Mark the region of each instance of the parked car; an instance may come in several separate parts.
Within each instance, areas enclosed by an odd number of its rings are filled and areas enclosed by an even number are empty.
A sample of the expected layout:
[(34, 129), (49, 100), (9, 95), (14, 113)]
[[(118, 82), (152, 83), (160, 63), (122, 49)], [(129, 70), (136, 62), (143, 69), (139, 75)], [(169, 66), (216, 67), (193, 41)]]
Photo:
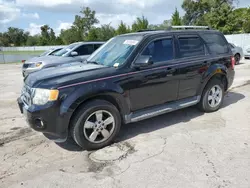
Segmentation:
[(232, 43), (229, 43), (230, 46), (232, 51), (235, 58), (236, 64), (239, 64), (240, 62), (240, 61), (244, 55), (243, 53), (243, 49), (241, 47), (237, 46)]
[(244, 55), (245, 59), (250, 59), (250, 44), (248, 47), (247, 45), (244, 49)]
[(39, 71), (39, 70), (50, 67), (54, 67), (62, 64), (69, 63), (77, 61), (82, 61), (84, 60), (103, 44), (105, 43), (103, 42), (78, 42), (70, 45), (56, 52), (52, 55), (49, 56), (35, 57), (27, 61), (23, 64), (22, 72), (24, 77), (33, 72)]
[(225, 93), (232, 84), (234, 77), (234, 71), (235, 59), (228, 43), (223, 34), (213, 30), (191, 29), (184, 30), (149, 31), (133, 33), (117, 36), (111, 39), (89, 57), (84, 64), (75, 66), (45, 69), (26, 77), (22, 93), (18, 101), (20, 109), (25, 116), (30, 126), (35, 130), (41, 132), (57, 142), (65, 142), (70, 134), (78, 145), (87, 149), (97, 149), (109, 145), (117, 135), (122, 124), (140, 121), (149, 118), (183, 108), (196, 105), (204, 112), (215, 112), (221, 107)]

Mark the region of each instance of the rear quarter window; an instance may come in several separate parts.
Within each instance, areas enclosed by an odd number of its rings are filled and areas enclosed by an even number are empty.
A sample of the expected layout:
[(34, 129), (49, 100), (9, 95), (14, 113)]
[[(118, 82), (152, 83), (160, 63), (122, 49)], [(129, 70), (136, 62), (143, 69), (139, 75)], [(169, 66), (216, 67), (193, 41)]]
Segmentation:
[(220, 54), (225, 54), (229, 52), (229, 47), (228, 43), (225, 38), (221, 35), (216, 33), (205, 33), (207, 34), (202, 34), (202, 37), (203, 39), (206, 43), (210, 51), (210, 53), (219, 55)]

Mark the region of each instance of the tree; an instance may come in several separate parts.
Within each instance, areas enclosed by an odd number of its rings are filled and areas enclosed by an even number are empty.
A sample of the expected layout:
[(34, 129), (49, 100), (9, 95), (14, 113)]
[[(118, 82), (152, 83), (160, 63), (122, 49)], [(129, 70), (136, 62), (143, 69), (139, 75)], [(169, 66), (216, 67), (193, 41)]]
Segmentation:
[(84, 39), (87, 35), (89, 31), (92, 27), (95, 24), (99, 23), (98, 19), (95, 16), (95, 11), (92, 11), (89, 7), (85, 7), (87, 8), (81, 10), (80, 13), (84, 15), (82, 16), (76, 15), (75, 18), (73, 25), (75, 29), (78, 33), (77, 36), (79, 37), (78, 40), (84, 40)]
[(3, 36), (7, 38), (5, 39), (8, 44), (6, 45), (9, 45), (20, 46), (25, 44), (27, 39), (27, 35), (30, 35), (26, 32), (25, 34), (24, 31), (25, 30), (13, 27), (9, 27), (7, 31)]
[(134, 21), (134, 23), (132, 25), (132, 31), (135, 32), (139, 30), (141, 30), (148, 29), (149, 23), (147, 19), (143, 16), (140, 18), (141, 17), (137, 17), (136, 21)]
[(67, 45), (68, 44), (79, 41), (82, 41), (78, 39), (81, 38), (80, 34), (77, 29), (78, 28), (72, 27), (69, 29), (65, 30), (61, 30), (60, 36), (59, 36), (63, 42), (63, 44)]
[(27, 46), (34, 46), (39, 45), (40, 35), (36, 35), (34, 36), (28, 36), (26, 43)]
[(109, 24), (106, 24), (101, 26), (98, 34), (98, 38), (103, 41), (106, 41), (115, 36), (116, 33), (114, 28)]
[(157, 30), (163, 30), (168, 29), (171, 25), (171, 20), (164, 20), (162, 24), (152, 25), (154, 24), (150, 25), (149, 26), (148, 28), (150, 29)]
[(41, 35), (40, 39), (39, 44), (43, 46), (44, 45), (49, 45), (50, 43), (50, 36), (49, 32), (50, 28), (48, 25), (44, 25), (40, 27), (41, 31)]
[(118, 26), (117, 31), (116, 29), (116, 34), (119, 35), (127, 33), (131, 32), (130, 31), (130, 29), (122, 20)]
[(233, 5), (233, 2), (238, 0), (195, 0), (197, 1), (189, 0), (184, 0), (182, 6), (182, 7), (185, 11), (186, 12), (183, 18), (183, 21), (185, 25), (209, 25), (209, 20), (205, 19), (207, 18), (215, 12), (221, 12), (217, 10), (223, 8), (224, 9), (223, 5), (227, 5), (229, 9), (232, 9)]
[(54, 45), (56, 41), (56, 38), (54, 30), (51, 28), (50, 29), (49, 37), (50, 39), (50, 45)]
[(172, 16), (171, 25), (176, 26), (182, 25), (182, 21), (178, 11), (176, 7), (175, 11)]

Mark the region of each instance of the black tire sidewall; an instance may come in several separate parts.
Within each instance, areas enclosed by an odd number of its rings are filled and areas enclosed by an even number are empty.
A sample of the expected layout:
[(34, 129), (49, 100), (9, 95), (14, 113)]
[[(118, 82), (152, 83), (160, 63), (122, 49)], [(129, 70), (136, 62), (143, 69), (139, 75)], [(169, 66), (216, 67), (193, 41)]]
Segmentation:
[[(220, 108), (223, 103), (225, 91), (224, 90), (224, 86), (222, 82), (218, 79), (212, 79), (207, 85), (204, 90), (203, 93), (200, 103), (200, 109), (203, 111), (208, 112), (212, 112), (216, 111)], [(221, 87), (222, 91), (222, 98), (220, 102), (220, 104), (215, 107), (211, 107), (208, 102), (208, 97), (210, 90), (216, 85), (217, 85)]]
[[(119, 132), (121, 125), (121, 119), (120, 114), (116, 107), (110, 103), (102, 100), (96, 100), (94, 101), (89, 103), (79, 111), (74, 120), (72, 127), (72, 136), (77, 144), (81, 147), (88, 150), (99, 149), (106, 146), (110, 144)], [(115, 127), (113, 132), (109, 139), (101, 143), (93, 143), (88, 140), (85, 136), (83, 132), (83, 127), (84, 123), (89, 116), (90, 115), (94, 112), (99, 110), (105, 110), (109, 112), (113, 115), (115, 122)]]

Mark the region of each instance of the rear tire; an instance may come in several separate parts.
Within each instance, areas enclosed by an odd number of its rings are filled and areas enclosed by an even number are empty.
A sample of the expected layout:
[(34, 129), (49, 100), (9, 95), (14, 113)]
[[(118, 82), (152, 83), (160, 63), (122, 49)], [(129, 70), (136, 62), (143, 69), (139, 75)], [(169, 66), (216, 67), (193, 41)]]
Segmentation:
[(204, 112), (213, 112), (218, 110), (221, 106), (223, 102), (225, 90), (225, 87), (222, 81), (216, 78), (211, 79), (209, 82), (206, 86), (201, 97), (201, 99), (198, 105), (199, 109)]
[(234, 58), (235, 56), (235, 63), (237, 66), (240, 62), (240, 58), (241, 58), (240, 54), (235, 54)]
[(87, 103), (79, 110), (73, 119), (71, 123), (71, 134), (76, 143), (81, 147), (88, 150), (92, 150), (99, 149), (111, 144), (112, 142), (119, 132), (121, 124), (121, 119), (120, 114), (116, 107), (112, 104), (104, 100), (94, 100)]

